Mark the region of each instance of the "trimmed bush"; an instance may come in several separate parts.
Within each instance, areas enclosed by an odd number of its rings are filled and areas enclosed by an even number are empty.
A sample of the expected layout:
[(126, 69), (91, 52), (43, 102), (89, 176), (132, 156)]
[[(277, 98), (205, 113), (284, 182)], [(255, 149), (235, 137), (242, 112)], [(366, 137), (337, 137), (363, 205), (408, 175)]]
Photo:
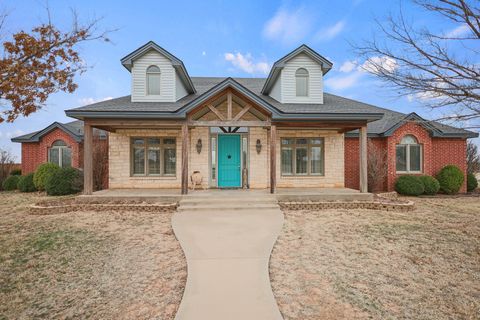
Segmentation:
[(45, 185), (45, 189), (48, 195), (56, 196), (57, 195), (63, 195), (74, 194), (80, 192), (83, 188), (83, 175), (81, 171), (77, 169), (69, 167), (70, 168), (61, 168), (56, 170), (51, 174), (46, 177)]
[(473, 173), (469, 173), (467, 176), (467, 191), (470, 192), (475, 190), (478, 186), (478, 181), (476, 177)]
[(5, 191), (9, 191), (16, 190), (17, 188), (19, 177), (20, 176), (15, 175), (14, 176), (10, 176), (5, 179), (2, 186)]
[(440, 184), (440, 189), (443, 193), (450, 194), (454, 194), (458, 193), (464, 181), (464, 174), (461, 169), (454, 165), (447, 165), (440, 170), (436, 177)]
[(10, 175), (15, 176), (13, 175), (17, 176), (20, 176), (22, 174), (21, 169), (13, 169), (10, 173)]
[(395, 190), (400, 194), (405, 195), (416, 196), (420, 195), (424, 193), (424, 185), (422, 181), (418, 176), (414, 176), (404, 175), (405, 176), (401, 176), (396, 180), (395, 185)]
[(18, 189), (22, 192), (33, 192), (37, 190), (34, 184), (33, 180), (34, 174), (32, 173), (29, 174), (24, 176), (20, 176), (18, 182)]
[(431, 176), (425, 175), (426, 176), (421, 176), (419, 177), (422, 182), (424, 185), (424, 194), (429, 195), (433, 195), (437, 194), (440, 188), (440, 184), (439, 184), (438, 180)]
[(53, 163), (46, 163), (39, 165), (35, 172), (34, 175), (33, 179), (35, 187), (40, 191), (44, 191), (45, 189), (45, 183), (47, 178), (56, 171), (60, 169), (61, 168), (57, 165)]

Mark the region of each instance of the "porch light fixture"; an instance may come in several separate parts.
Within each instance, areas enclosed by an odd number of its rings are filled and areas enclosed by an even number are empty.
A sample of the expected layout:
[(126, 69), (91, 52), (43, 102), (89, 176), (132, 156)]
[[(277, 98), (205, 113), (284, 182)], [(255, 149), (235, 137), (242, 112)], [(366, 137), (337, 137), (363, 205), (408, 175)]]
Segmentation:
[(257, 154), (260, 154), (262, 147), (262, 145), (260, 139), (257, 139), (256, 144), (256, 148)]
[(196, 150), (198, 154), (200, 154), (202, 149), (202, 140), (200, 139), (198, 139), (196, 146)]

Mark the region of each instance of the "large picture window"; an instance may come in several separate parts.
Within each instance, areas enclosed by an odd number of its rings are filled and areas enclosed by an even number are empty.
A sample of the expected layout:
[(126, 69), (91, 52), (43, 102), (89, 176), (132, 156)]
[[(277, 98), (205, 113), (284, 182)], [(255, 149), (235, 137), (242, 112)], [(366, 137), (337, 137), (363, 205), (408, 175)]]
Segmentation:
[(147, 138), (132, 138), (131, 142), (132, 158), (131, 163), (132, 175), (137, 176), (175, 176), (176, 172), (176, 138), (167, 138), (149, 137)]
[(324, 175), (324, 138), (281, 138), (281, 173), (286, 176), (295, 175)]
[(54, 163), (60, 166), (61, 167), (70, 167), (71, 165), (72, 159), (71, 150), (63, 140), (56, 140), (52, 145), (48, 151), (48, 161), (52, 163)]
[(420, 145), (415, 137), (411, 135), (407, 135), (402, 138), (401, 143), (396, 145), (396, 173), (422, 173), (422, 145)]

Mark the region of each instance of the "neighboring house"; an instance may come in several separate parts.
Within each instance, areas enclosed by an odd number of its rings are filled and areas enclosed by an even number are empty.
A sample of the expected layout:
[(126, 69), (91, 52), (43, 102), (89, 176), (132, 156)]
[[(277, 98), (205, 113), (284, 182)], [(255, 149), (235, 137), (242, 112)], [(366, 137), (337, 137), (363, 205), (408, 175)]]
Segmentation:
[[(27, 174), (35, 171), (40, 164), (48, 162), (54, 163), (62, 167), (71, 167), (83, 169), (83, 135), (84, 125), (83, 121), (76, 120), (68, 123), (63, 123), (55, 122), (41, 130), (10, 139), (14, 142), (21, 143), (21, 164), (22, 174)], [(103, 148), (108, 148), (107, 132), (100, 130), (95, 130), (94, 134), (97, 138), (97, 144)], [(104, 188), (109, 180), (105, 177)]]
[(149, 42), (121, 59), (121, 63), (131, 74), (131, 95), (68, 110), (66, 115), (85, 121), (85, 193), (92, 193), (92, 129), (98, 128), (109, 132), (109, 188), (181, 188), (183, 193), (187, 192), (191, 174), (197, 171), (203, 176), (203, 187), (231, 188), (245, 186), (252, 188), (270, 188), (273, 193), (277, 187), (351, 187), (367, 192), (367, 135), (386, 153), (388, 174), (383, 183), (384, 189), (392, 190), (396, 177), (403, 174), (435, 174), (443, 165), (454, 164), (466, 171), (466, 138), (477, 137), (476, 133), (424, 120), (415, 114), (404, 114), (323, 92), (323, 81), (333, 64), (304, 44), (276, 62), (267, 78), (230, 78), (190, 77), (182, 61), (153, 42)]

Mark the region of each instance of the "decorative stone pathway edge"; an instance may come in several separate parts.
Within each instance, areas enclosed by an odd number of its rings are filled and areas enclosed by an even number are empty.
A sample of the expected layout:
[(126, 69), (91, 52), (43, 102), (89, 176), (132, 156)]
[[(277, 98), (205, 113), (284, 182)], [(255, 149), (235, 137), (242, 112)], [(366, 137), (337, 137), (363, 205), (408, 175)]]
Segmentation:
[(379, 196), (377, 201), (362, 201), (340, 202), (329, 201), (321, 202), (279, 202), (280, 208), (283, 210), (314, 210), (337, 209), (362, 209), (381, 210), (390, 211), (409, 212), (415, 210), (415, 203), (412, 201), (396, 202), (391, 199), (386, 199), (382, 201)]
[(96, 203), (67, 203), (63, 205), (62, 204), (54, 203), (57, 205), (49, 205), (47, 201), (40, 204), (36, 204), (29, 207), (29, 214), (36, 215), (44, 215), (59, 214), (80, 211), (88, 211), (107, 212), (105, 211), (124, 212), (130, 211), (137, 212), (145, 212), (166, 213), (175, 211), (179, 203), (136, 203), (132, 204), (122, 203), (115, 204), (115, 203), (102, 204)]

